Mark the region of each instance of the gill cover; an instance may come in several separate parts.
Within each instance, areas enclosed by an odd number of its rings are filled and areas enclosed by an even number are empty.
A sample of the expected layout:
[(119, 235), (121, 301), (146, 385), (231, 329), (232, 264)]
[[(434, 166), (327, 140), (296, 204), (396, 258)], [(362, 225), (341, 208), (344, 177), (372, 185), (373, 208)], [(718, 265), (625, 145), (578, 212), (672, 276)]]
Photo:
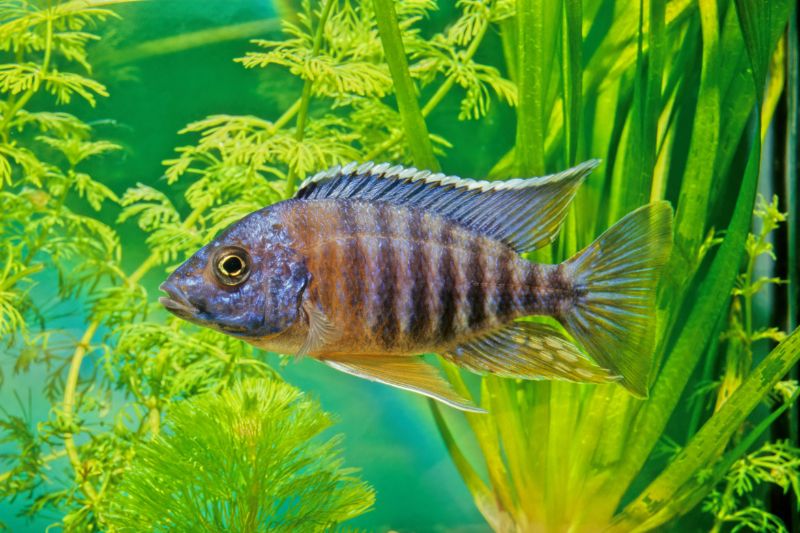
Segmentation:
[(291, 248), (281, 245), (268, 246), (265, 256), (265, 262), (263, 269), (265, 328), (264, 334), (276, 334), (286, 330), (301, 317), (301, 302), (304, 291), (310, 281), (310, 275), (302, 258)]

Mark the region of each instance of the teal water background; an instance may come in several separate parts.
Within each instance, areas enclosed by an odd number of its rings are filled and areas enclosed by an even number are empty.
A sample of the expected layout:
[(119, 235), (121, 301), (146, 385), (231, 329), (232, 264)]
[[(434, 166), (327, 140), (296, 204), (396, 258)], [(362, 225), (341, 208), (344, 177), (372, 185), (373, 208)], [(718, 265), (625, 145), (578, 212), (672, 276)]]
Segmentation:
[[(174, 148), (194, 141), (176, 133), (188, 123), (213, 114), (251, 114), (274, 120), (299, 95), (299, 84), (266, 78), (278, 74), (269, 70), (247, 70), (232, 61), (254, 47), (245, 38), (208, 45), (181, 52), (120, 63), (119, 59), (138, 43), (225, 25), (276, 18), (275, 10), (268, 2), (248, 0), (226, 1), (173, 0), (166, 2), (144, 2), (116, 7), (123, 20), (109, 24), (115, 30), (96, 48), (96, 77), (108, 86), (110, 97), (100, 99), (96, 108), (77, 103), (66, 109), (93, 124), (99, 137), (109, 138), (125, 146), (123, 152), (112, 157), (113, 164), (103, 164), (99, 178), (119, 194), (139, 181), (166, 191), (162, 161), (175, 156)], [(344, 452), (347, 465), (363, 469), (360, 475), (378, 491), (374, 510), (350, 522), (346, 525), (378, 531), (489, 531), (451, 462), (433, 422), (424, 398), (338, 373), (309, 359), (281, 367), (275, 356), (268, 359), (289, 382), (318, 398), (326, 411), (336, 414), (338, 422), (331, 431), (345, 434)], [(34, 421), (48, 417), (49, 404), (39, 393), (45, 377), (39, 368), (29, 373), (14, 375), (12, 354), (0, 358), (5, 383), (0, 390), (0, 403), (14, 413), (20, 398)], [(51, 522), (42, 517), (34, 521), (16, 515), (27, 502), (23, 499), (0, 505), (0, 516), (15, 532), (42, 531)], [(145, 255), (143, 235), (132, 223), (122, 228), (125, 262), (134, 267)], [(58, 306), (58, 326), (81, 336), (85, 322), (76, 303)], [(55, 294), (54, 280), (45, 279), (33, 295), (40, 301), (49, 301)], [(155, 270), (145, 278), (151, 300), (155, 298), (163, 273)], [(53, 479), (72, 474), (65, 460), (53, 462), (51, 473)], [(180, 183), (170, 191), (170, 198), (180, 199)], [(459, 164), (457, 153), (451, 166), (457, 172)], [(93, 361), (85, 361), (83, 371), (87, 373)], [(286, 87), (275, 93), (274, 85)], [(109, 212), (109, 223), (117, 215)]]

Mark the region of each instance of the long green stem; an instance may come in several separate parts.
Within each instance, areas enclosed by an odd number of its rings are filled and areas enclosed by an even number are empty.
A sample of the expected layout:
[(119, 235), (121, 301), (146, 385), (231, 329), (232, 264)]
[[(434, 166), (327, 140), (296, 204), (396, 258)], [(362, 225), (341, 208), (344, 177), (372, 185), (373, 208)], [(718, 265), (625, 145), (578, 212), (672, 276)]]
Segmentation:
[[(786, 296), (787, 305), (786, 314), (787, 326), (792, 329), (798, 326), (798, 304), (800, 300), (800, 266), (798, 262), (798, 233), (800, 226), (798, 219), (798, 205), (797, 198), (800, 193), (800, 180), (798, 180), (798, 152), (800, 148), (798, 141), (800, 125), (800, 106), (797, 102), (800, 98), (800, 46), (797, 19), (796, 15), (790, 18), (787, 35), (786, 107), (787, 111), (785, 149), (785, 187), (784, 194), (787, 210), (790, 214), (787, 229), (786, 253), (788, 260)], [(800, 441), (800, 419), (797, 406), (793, 405), (788, 415), (790, 440), (796, 443)], [(800, 524), (800, 511), (794, 506), (791, 512), (792, 523), (796, 525)], [(796, 366), (790, 373), (790, 378), (797, 380), (800, 375), (800, 371)]]
[(245, 22), (191, 32), (173, 36), (146, 41), (126, 49), (116, 51), (108, 58), (109, 64), (116, 65), (138, 62), (144, 59), (183, 52), (195, 48), (205, 47), (213, 44), (250, 38), (280, 29), (280, 20), (273, 18)]
[(414, 162), (417, 166), (435, 171), (439, 171), (439, 164), (434, 155), (427, 127), (423, 116), (420, 111), (416, 88), (410, 74), (393, 0), (373, 0), (377, 22), (385, 56), (394, 84), (394, 89), (406, 139), (410, 148)]
[[(427, 118), (434, 109), (438, 106), (448, 93), (455, 83), (456, 77), (452, 74), (442, 83), (421, 110), (422, 118)], [(490, 25), (489, 17), (483, 22), (476, 35), (471, 42), (464, 54), (463, 62), (468, 63), (473, 57), (483, 40)], [(403, 137), (399, 134), (393, 134), (385, 141), (371, 150), (365, 155), (364, 159), (368, 161), (376, 158), (376, 157), (400, 143)]]
[(564, 97), (563, 116), (565, 140), (564, 144), (566, 164), (571, 166), (577, 162), (577, 155), (581, 110), (582, 88), (582, 62), (581, 58), (582, 38), (581, 30), (582, 10), (582, 4), (580, 0), (565, 0), (563, 7), (563, 30), (562, 46), (563, 54), (562, 69), (564, 81)]
[[(297, 118), (295, 134), (295, 139), (298, 143), (302, 142), (305, 134), (305, 130), (312, 93), (313, 85), (313, 80), (307, 78), (304, 83)], [(313, 42), (311, 55), (314, 57), (318, 55), (321, 48), (324, 35), (324, 29), (333, 6), (336, 0), (326, 0), (318, 23)], [(298, 178), (296, 169), (290, 166), (287, 178), (286, 195), (290, 198), (294, 193)]]
[[(649, 528), (658, 526), (671, 517), (661, 513), (662, 509), (673, 507), (673, 513), (679, 512), (682, 507), (674, 503), (681, 501), (681, 495), (694, 490), (696, 485), (706, 484), (697, 474), (700, 470), (707, 467), (714, 457), (772, 388), (800, 359), (800, 329), (796, 329), (765, 358), (716, 414), (704, 425), (692, 440), (667, 467), (621, 514), (615, 521), (613, 531), (630, 531), (635, 527), (646, 522)], [(659, 519), (656, 524), (649, 518), (659, 513)]]
[(516, 145), (516, 175), (525, 176), (543, 175), (545, 171), (545, 134), (544, 101), (546, 97), (544, 87), (544, 33), (543, 0), (518, 0), (517, 7), (518, 62), (518, 81), (519, 103), (517, 113)]
[(696, 254), (704, 232), (714, 171), (715, 156), (720, 132), (720, 94), (719, 79), (720, 63), (717, 0), (701, 0), (699, 4), (702, 36), (703, 42), (701, 79), (695, 118), (692, 129), (689, 153), (675, 220), (675, 245), (669, 270), (680, 274), (674, 283), (684, 287), (696, 267)]

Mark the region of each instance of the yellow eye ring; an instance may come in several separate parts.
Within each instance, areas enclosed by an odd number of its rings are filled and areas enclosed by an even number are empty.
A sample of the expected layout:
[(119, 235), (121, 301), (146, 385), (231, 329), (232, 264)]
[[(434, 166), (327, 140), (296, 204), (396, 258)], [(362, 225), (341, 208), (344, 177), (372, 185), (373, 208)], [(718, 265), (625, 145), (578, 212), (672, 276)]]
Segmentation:
[(218, 280), (224, 285), (233, 286), (241, 284), (247, 279), (250, 269), (250, 258), (246, 251), (239, 249), (232, 249), (228, 248), (220, 251), (217, 255), (214, 272)]

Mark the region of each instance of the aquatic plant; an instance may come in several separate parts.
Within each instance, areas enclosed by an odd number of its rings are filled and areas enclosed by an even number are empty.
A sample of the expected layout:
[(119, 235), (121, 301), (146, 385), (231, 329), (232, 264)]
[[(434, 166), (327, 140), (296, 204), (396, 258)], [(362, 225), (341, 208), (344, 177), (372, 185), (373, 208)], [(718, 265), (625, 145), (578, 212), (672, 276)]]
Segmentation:
[[(676, 206), (675, 252), (660, 292), (658, 346), (654, 359), (650, 399), (637, 400), (618, 387), (517, 381), (486, 376), (477, 382), (444, 364), (453, 386), (489, 410), (489, 416), (432, 411), (452, 457), (487, 522), (496, 530), (644, 530), (677, 520), (712, 495), (705, 505), (720, 529), (737, 515), (757, 521), (745, 479), (768, 481), (763, 470), (741, 467), (766, 455), (779, 472), (792, 469), (794, 451), (767, 437), (769, 427), (797, 398), (791, 384), (783, 381), (770, 414), (746, 421), (800, 357), (799, 334), (791, 332), (767, 355), (752, 351), (752, 365), (739, 365), (717, 410), (707, 402), (691, 402), (692, 375), (702, 361), (704, 383), (713, 382), (719, 358), (718, 338), (727, 317), (731, 293), (754, 282), (736, 283), (751, 223), (763, 144), (786, 79), (796, 91), (797, 78), (782, 60), (796, 51), (797, 35), (778, 44), (793, 6), (790, 1), (710, 0), (663, 2), (462, 0), (451, 6), (423, 0), (323, 1), (284, 5), (284, 39), (256, 40), (254, 50), (239, 60), (247, 68), (268, 68), (266, 86), (296, 79), (298, 92), (278, 118), (218, 115), (194, 122), (183, 130), (194, 139), (167, 164), (165, 191), (141, 185), (122, 196), (122, 220), (135, 219), (148, 238), (149, 256), (129, 273), (123, 268), (82, 290), (91, 308), (87, 328), (77, 343), (28, 351), (30, 361), (48, 364), (41, 354), (53, 353), (54, 420), (34, 430), (22, 416), (5, 415), (6, 435), (20, 443), (21, 454), (7, 458), (13, 469), (0, 477), (4, 496), (25, 493), (44, 479), (48, 462), (66, 453), (76, 475), (64, 491), (40, 495), (31, 513), (51, 504), (67, 512), (68, 525), (104, 524), (109, 493), (115, 490), (138, 442), (159, 433), (163, 414), (175, 409), (178, 399), (223, 389), (243, 376), (269, 376), (272, 372), (244, 345), (179, 321), (155, 321), (143, 276), (178, 260), (208, 240), (216, 231), (250, 211), (289, 196), (308, 173), (341, 161), (380, 159), (495, 179), (543, 174), (595, 156), (605, 161), (581, 190), (559, 240), (531, 259), (556, 262), (573, 254), (621, 216), (649, 200), (668, 199)], [(678, 436), (668, 425), (671, 415), (691, 411), (690, 434)], [(170, 185), (184, 184), (188, 215), (178, 210)], [(666, 459), (653, 453), (659, 442), (675, 441), (674, 453)], [(128, 398), (127, 406), (112, 403), (111, 388)], [(796, 300), (797, 273), (793, 270), (788, 283)], [(787, 155), (797, 152), (796, 138), (788, 137)], [(100, 360), (94, 376), (79, 369)], [(96, 422), (104, 413), (114, 429)], [(14, 298), (24, 297), (24, 282), (14, 292)]]
[(132, 463), (112, 501), (108, 516), (112, 529), (123, 531), (298, 531), (327, 531), (342, 522), (368, 510), (374, 498), (373, 490), (352, 475), (353, 471), (342, 467), (340, 453), (341, 435), (322, 442), (318, 437), (333, 421), (316, 403), (291, 386), (274, 380), (247, 380), (219, 393), (205, 393), (175, 405), (164, 421), (165, 431), (152, 441), (141, 444)]
[[(222, 392), (243, 378), (280, 379), (245, 343), (168, 318), (149, 294), (142, 278), (151, 270), (171, 263), (206, 240), (238, 206), (269, 203), (280, 197), (264, 182), (232, 165), (224, 172), (202, 176), (185, 193), (192, 211), (183, 217), (165, 193), (140, 184), (119, 197), (101, 179), (119, 145), (94, 137), (92, 126), (57, 107), (79, 97), (92, 105), (108, 91), (93, 77), (87, 45), (98, 40), (102, 23), (117, 17), (109, 8), (123, 0), (92, 0), (76, 2), (29, 2), (24, 0), (0, 2), (0, 93), (0, 236), (0, 338), (5, 349), (15, 357), (14, 373), (35, 373), (51, 406), (46, 420), (33, 419), (30, 400), (0, 407), (0, 443), (5, 445), (0, 461), (9, 468), (0, 474), (0, 499), (7, 501), (25, 495), (24, 515), (49, 515), (66, 530), (110, 529), (105, 514), (141, 444), (159, 435), (164, 415), (175, 405), (206, 392)], [(124, 260), (118, 228), (132, 219), (146, 235), (147, 255), (136, 265)], [(65, 314), (85, 316), (86, 326), (80, 333), (64, 329), (59, 318)], [(340, 472), (337, 458), (320, 455), (320, 472)], [(309, 478), (304, 486), (311, 503), (316, 490), (330, 492), (330, 484), (314, 485), (318, 478)], [(373, 496), (361, 489), (362, 502), (351, 507), (350, 515), (365, 510)], [(237, 186), (239, 203), (229, 201), (232, 186)], [(311, 411), (319, 429), (324, 415)], [(339, 520), (348, 513), (330, 515)]]
[[(747, 241), (759, 172), (762, 139), (772, 119), (784, 82), (783, 45), (776, 46), (792, 8), (789, 2), (651, 2), (647, 4), (598, 2), (462, 1), (443, 31), (421, 38), (419, 14), (433, 17), (430, 4), (376, 0), (371, 3), (323, 2), (316, 9), (305, 3), (296, 24), (285, 20), (286, 41), (258, 41), (268, 52), (254, 52), (242, 60), (247, 67), (281, 65), (305, 82), (298, 106), (294, 140), (305, 143), (305, 135), (319, 136), (326, 121), (353, 133), (361, 159), (407, 160), (436, 170), (451, 144), (456, 148), (448, 161), (479, 176), (539, 175), (593, 156), (603, 156), (606, 162), (578, 196), (573, 214), (556, 245), (535, 255), (535, 259), (556, 262), (570, 256), (612, 222), (647, 200), (671, 199), (676, 206), (676, 248), (660, 293), (659, 346), (654, 357), (651, 398), (640, 402), (617, 387), (521, 382), (487, 376), (480, 382), (480, 402), (491, 415), (464, 415), (481, 455), (468, 457), (444, 415), (432, 404), (439, 427), (456, 464), (487, 521), (497, 530), (636, 530), (656, 527), (686, 514), (702, 500), (796, 396), (785, 396), (774, 413), (733, 441), (748, 416), (774, 388), (798, 359), (798, 333), (787, 336), (774, 350), (746, 372), (714, 414), (695, 410), (697, 423), (667, 466), (650, 454), (663, 437), (700, 360), (713, 372), (717, 355), (717, 337)], [(433, 136), (427, 130), (437, 108), (455, 86), (462, 86), (458, 113), (446, 121), (486, 118), (494, 98), (515, 106), (514, 121), (505, 121), (500, 111), (490, 119)], [(494, 120), (516, 129), (514, 144), (481, 146), (481, 155), (497, 162), (488, 170), (466, 153), (478, 138), (492, 138)], [(306, 165), (298, 160), (285, 160), (289, 194)], [(456, 368), (444, 366), (458, 392), (470, 396), (470, 388)], [(393, 81), (398, 117), (382, 97), (388, 90), (386, 68)], [(497, 31), (502, 53), (481, 44)], [(355, 114), (364, 105), (383, 112), (371, 115)], [(779, 334), (769, 329), (760, 334), (775, 340)], [(726, 228), (721, 238), (712, 231), (715, 227)]]

